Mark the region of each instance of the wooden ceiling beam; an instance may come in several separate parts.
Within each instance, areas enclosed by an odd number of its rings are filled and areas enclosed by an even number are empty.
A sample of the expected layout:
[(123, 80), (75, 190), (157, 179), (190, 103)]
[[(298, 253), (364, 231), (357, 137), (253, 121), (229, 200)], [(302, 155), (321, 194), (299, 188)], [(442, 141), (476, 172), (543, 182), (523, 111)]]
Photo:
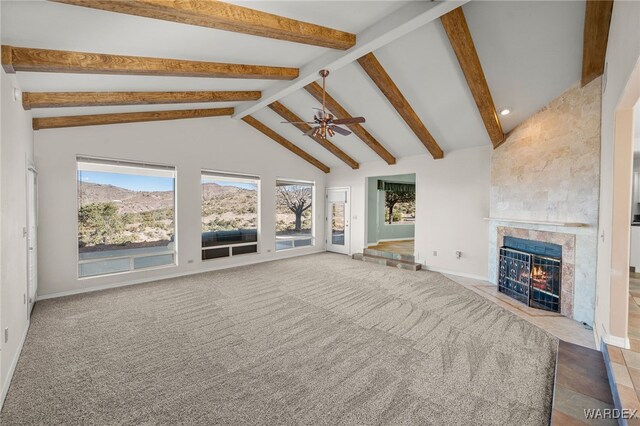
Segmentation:
[(117, 55), (18, 47), (2, 45), (1, 52), (1, 62), (6, 73), (13, 73), (20, 71), (66, 73), (95, 74), (136, 75), (192, 77), (256, 79), (281, 80), (292, 80), (298, 77), (298, 69), (255, 65), (231, 64), (224, 63)]
[(419, 1), (410, 1), (406, 5), (387, 15), (374, 24), (357, 34), (357, 43), (347, 51), (328, 51), (301, 67), (299, 77), (292, 81), (275, 83), (265, 90), (260, 100), (245, 104), (236, 108), (234, 118), (238, 119), (257, 112), (274, 102), (278, 101), (317, 80), (319, 70), (326, 69), (334, 72), (343, 67), (351, 64), (359, 58), (396, 40), (427, 24), (436, 20), (444, 14), (466, 3), (469, 0), (457, 1), (435, 1), (431, 2)]
[(250, 115), (242, 118), (243, 121), (279, 144), (293, 153), (297, 155), (314, 166), (326, 173), (330, 173), (330, 168), (286, 139)]
[(356, 36), (350, 33), (306, 22), (296, 20), (220, 1), (202, 0), (181, 1), (171, 0), (162, 1), (151, 0), (51, 0), (55, 2), (163, 20), (193, 25), (281, 40), (335, 49), (344, 50), (351, 48), (356, 42)]
[(505, 138), (487, 82), (462, 8), (460, 7), (439, 18), (446, 32), (464, 75), (494, 148), (502, 144)]
[(57, 128), (101, 125), (140, 122), (159, 121), (222, 116), (229, 116), (233, 114), (234, 108), (217, 108), (215, 109), (197, 109), (126, 113), (104, 114), (69, 116), (38, 118), (33, 118), (32, 123), (34, 130)]
[(22, 103), (25, 110), (36, 108), (47, 108), (70, 107), (140, 105), (221, 102), (243, 101), (258, 100), (262, 93), (258, 91), (193, 91), (191, 92), (22, 92)]
[[(390, 165), (396, 164), (396, 158), (381, 144), (359, 123), (347, 125), (355, 135), (359, 138), (386, 162)], [(325, 102), (328, 109), (338, 118), (353, 118), (329, 93), (325, 92)], [(305, 86), (305, 90), (315, 98), (318, 102), (323, 103), (323, 88), (317, 83), (315, 82)]]
[(376, 85), (426, 148), (430, 152), (434, 159), (441, 159), (444, 155), (442, 150), (399, 89), (377, 59), (373, 53), (370, 53), (358, 59), (358, 62), (371, 79)]
[[(309, 135), (309, 137), (315, 141), (336, 156), (353, 169), (359, 169), (359, 163), (357, 162), (345, 153), (339, 148), (329, 141), (320, 137), (316, 137)], [(303, 120), (279, 102), (275, 102), (269, 105), (269, 108), (278, 114), (285, 120), (289, 122), (303, 122)], [(305, 123), (292, 124), (301, 131), (305, 133), (311, 129), (311, 126)]]
[(613, 5), (613, 0), (587, 0), (586, 4), (583, 43), (583, 56), (581, 84), (584, 86), (604, 73), (605, 59), (611, 18)]

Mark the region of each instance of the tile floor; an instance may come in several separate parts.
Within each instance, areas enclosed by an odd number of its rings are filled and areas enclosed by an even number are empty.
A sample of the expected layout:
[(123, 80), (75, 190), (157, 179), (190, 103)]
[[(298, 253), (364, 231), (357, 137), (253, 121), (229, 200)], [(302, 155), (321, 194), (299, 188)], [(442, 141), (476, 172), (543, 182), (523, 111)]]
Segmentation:
[[(630, 344), (630, 349), (623, 349), (613, 346), (607, 346), (607, 353), (611, 372), (615, 383), (618, 396), (618, 405), (626, 409), (636, 409), (640, 412), (640, 273), (630, 273), (629, 281), (628, 318), (628, 336)], [(640, 419), (636, 418), (627, 422), (631, 425), (640, 425)]]

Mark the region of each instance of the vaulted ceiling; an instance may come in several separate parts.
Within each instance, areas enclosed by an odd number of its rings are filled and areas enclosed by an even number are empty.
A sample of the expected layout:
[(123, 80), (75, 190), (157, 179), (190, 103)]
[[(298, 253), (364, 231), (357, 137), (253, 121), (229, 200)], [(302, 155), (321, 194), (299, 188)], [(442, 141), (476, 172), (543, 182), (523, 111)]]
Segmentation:
[[(422, 125), (445, 154), (454, 150), (493, 144), (486, 123), (493, 116), (495, 126), (506, 133), (582, 78), (586, 2), (580, 1), (485, 1), (449, 3), (448, 12), (460, 4), (487, 84), (486, 88), (495, 109), (483, 117), (477, 105), (479, 95), (471, 90), (452, 44), (438, 15), (417, 23), (411, 20), (416, 11), (443, 8), (442, 4), (388, 1), (307, 1), (229, 2), (249, 8), (340, 30), (357, 35), (355, 47), (337, 49), (158, 19), (47, 1), (1, 1), (1, 45), (19, 47), (277, 67), (298, 68), (300, 78), (286, 80), (176, 76), (83, 74), (58, 72), (16, 72), (23, 92), (262, 91), (262, 99), (222, 102), (187, 102), (174, 104), (89, 106), (56, 108), (34, 108), (32, 113), (35, 118), (154, 111), (168, 111), (235, 107), (234, 118), (249, 116), (328, 167), (347, 166), (346, 156), (358, 163), (384, 160), (391, 164), (401, 157), (429, 153), (425, 139), (414, 127)], [(327, 91), (350, 115), (367, 117), (358, 135), (336, 136), (329, 140), (344, 157), (306, 136), (295, 126), (280, 123), (283, 119), (269, 104), (276, 99), (285, 109), (306, 120), (311, 119), (318, 101), (303, 87), (315, 79), (316, 67), (326, 63), (331, 73), (327, 81)], [(392, 105), (387, 93), (389, 83), (380, 86), (357, 59), (370, 51), (371, 46), (379, 67), (406, 102), (399, 106), (397, 98)], [(513, 111), (507, 116), (494, 116), (504, 107)]]

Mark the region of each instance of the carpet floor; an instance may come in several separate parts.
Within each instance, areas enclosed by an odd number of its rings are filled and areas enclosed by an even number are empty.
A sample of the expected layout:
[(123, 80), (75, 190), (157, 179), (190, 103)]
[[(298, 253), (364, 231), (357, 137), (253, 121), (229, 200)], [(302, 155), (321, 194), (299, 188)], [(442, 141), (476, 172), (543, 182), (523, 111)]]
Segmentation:
[(352, 260), (345, 256), (326, 253), (38, 302), (34, 310), (31, 326), (0, 419), (1, 424), (306, 424), (422, 424), (540, 425), (549, 423), (557, 339), (437, 273), (405, 271)]

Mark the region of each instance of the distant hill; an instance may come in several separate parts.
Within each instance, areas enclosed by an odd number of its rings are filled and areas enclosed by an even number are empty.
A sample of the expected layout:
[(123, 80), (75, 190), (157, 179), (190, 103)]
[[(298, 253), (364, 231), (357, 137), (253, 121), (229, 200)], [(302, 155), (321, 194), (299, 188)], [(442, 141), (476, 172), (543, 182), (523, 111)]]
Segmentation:
[(111, 185), (91, 183), (79, 181), (79, 199), (82, 205), (86, 205), (97, 203), (113, 202), (118, 208), (118, 212), (122, 214), (127, 213), (139, 213), (152, 210), (156, 210), (168, 208), (172, 208), (174, 204), (173, 195), (173, 191), (135, 191)]
[[(174, 203), (172, 191), (135, 191), (111, 185), (79, 181), (79, 197), (82, 205), (97, 203), (112, 202), (118, 206), (118, 212), (122, 214), (127, 213), (138, 213), (153, 210), (172, 208)], [(204, 199), (208, 201), (221, 201), (221, 197), (237, 205), (241, 205), (252, 201), (255, 196), (255, 190), (219, 185), (215, 183), (202, 184), (202, 191)]]

